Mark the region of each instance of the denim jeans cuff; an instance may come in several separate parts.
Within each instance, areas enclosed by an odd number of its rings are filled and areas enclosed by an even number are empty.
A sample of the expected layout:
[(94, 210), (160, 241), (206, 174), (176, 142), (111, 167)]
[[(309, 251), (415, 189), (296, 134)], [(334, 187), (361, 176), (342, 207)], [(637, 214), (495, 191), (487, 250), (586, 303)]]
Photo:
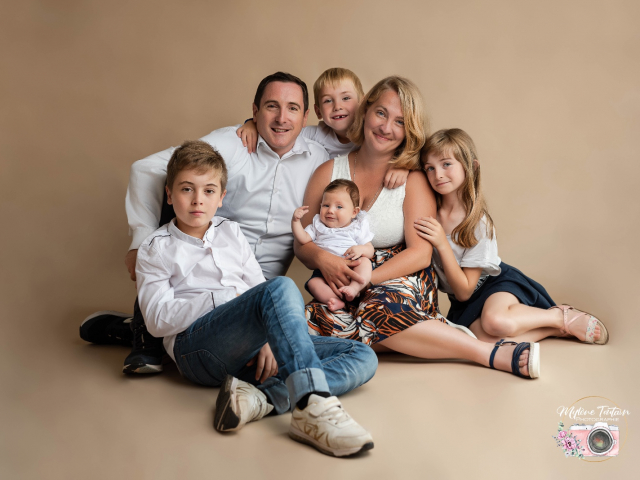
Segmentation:
[(280, 379), (276, 377), (269, 377), (264, 383), (257, 386), (257, 388), (263, 392), (267, 397), (269, 402), (273, 405), (275, 410), (278, 415), (286, 413), (290, 410), (290, 405), (288, 389)]
[(316, 368), (306, 368), (292, 373), (286, 380), (286, 385), (288, 389), (291, 403), (291, 409), (293, 409), (299, 400), (306, 395), (314, 392), (331, 393), (323, 370)]

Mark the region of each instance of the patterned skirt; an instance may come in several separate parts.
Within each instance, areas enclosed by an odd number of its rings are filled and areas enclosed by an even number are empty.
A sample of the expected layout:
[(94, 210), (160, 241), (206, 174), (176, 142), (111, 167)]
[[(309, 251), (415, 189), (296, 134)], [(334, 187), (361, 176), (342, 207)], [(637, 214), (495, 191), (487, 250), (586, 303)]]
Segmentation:
[[(409, 275), (389, 280), (373, 286), (352, 302), (347, 303), (344, 309), (331, 312), (326, 305), (314, 300), (307, 304), (305, 311), (310, 334), (314, 335), (329, 336), (357, 340), (369, 345), (372, 345), (425, 320), (438, 320), (444, 322), (444, 317), (438, 312), (436, 275), (432, 268), (427, 268)], [(376, 250), (372, 263), (373, 270), (405, 249), (405, 245), (398, 245), (393, 247)]]

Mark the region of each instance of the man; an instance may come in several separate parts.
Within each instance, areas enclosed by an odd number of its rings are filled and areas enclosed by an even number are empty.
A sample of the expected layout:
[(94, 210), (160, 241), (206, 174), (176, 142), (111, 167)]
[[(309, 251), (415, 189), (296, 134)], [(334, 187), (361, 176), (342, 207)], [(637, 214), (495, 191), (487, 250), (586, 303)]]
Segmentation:
[[(328, 155), (320, 144), (299, 136), (308, 118), (308, 94), (306, 84), (295, 76), (280, 71), (263, 79), (258, 86), (253, 104), (253, 116), (259, 135), (256, 152), (250, 154), (236, 135), (237, 126), (219, 129), (202, 138), (220, 152), (229, 170), (228, 188), (231, 193), (217, 213), (239, 223), (267, 279), (285, 274), (293, 257), (293, 239), (290, 227), (290, 220), (294, 209), (301, 204), (307, 183), (316, 167), (328, 159)], [(132, 242), (124, 261), (134, 281), (137, 247), (147, 236), (173, 217), (173, 211), (163, 198), (167, 163), (175, 149), (171, 148), (133, 163), (126, 199), (126, 208)], [(80, 328), (80, 337), (93, 343), (133, 344), (132, 350), (125, 360), (123, 371), (130, 374), (156, 373), (162, 371), (163, 342), (148, 333), (136, 299), (133, 316), (117, 312), (98, 312), (86, 318)], [(344, 264), (343, 271), (337, 272), (343, 284), (348, 284), (353, 272)]]

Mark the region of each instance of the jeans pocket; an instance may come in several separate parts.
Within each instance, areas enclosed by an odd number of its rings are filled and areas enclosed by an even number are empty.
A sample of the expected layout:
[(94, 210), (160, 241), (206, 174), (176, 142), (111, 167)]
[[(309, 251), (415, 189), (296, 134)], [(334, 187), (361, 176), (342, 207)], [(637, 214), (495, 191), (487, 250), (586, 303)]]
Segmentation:
[(225, 365), (209, 352), (205, 350), (198, 350), (185, 354), (177, 355), (178, 365), (179, 369), (185, 378), (195, 383), (207, 386), (217, 387), (221, 385), (227, 374)]

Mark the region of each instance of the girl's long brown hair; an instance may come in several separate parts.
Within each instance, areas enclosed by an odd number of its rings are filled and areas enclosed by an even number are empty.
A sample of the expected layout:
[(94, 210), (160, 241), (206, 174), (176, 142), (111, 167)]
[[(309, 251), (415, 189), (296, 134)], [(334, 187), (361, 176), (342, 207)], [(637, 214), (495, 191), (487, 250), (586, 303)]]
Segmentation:
[[(452, 232), (451, 237), (454, 243), (464, 248), (470, 248), (478, 244), (475, 231), (482, 218), (486, 217), (487, 236), (492, 239), (494, 235), (494, 224), (489, 212), (481, 187), (480, 165), (478, 161), (476, 147), (470, 136), (461, 129), (455, 129), (440, 130), (427, 139), (422, 154), (422, 161), (424, 166), (428, 154), (451, 154), (465, 168), (465, 182), (460, 188), (460, 197), (466, 212), (466, 217)], [(442, 203), (442, 195), (435, 193), (438, 211), (441, 207)]]

